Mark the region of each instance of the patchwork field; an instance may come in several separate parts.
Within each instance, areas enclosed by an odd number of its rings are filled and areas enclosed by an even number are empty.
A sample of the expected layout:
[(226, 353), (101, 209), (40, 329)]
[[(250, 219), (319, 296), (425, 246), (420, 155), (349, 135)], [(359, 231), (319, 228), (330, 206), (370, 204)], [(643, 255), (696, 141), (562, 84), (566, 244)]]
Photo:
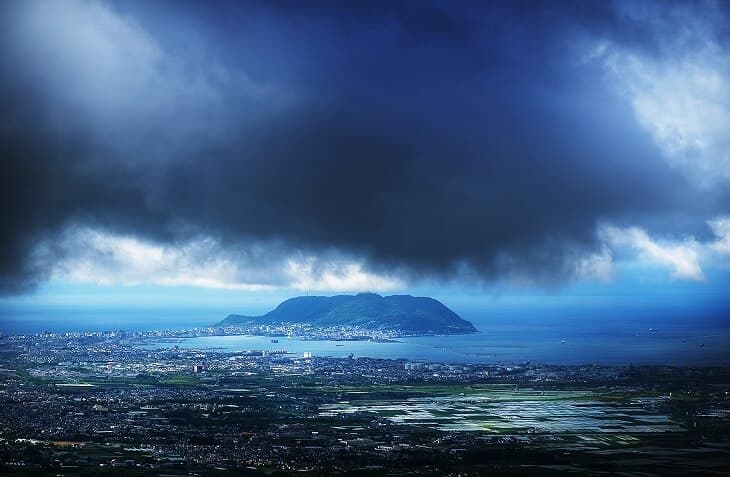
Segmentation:
[(376, 417), (384, 418), (394, 423), (419, 425), (445, 431), (484, 431), (496, 433), (601, 433), (612, 434), (677, 432), (685, 430), (668, 415), (661, 411), (665, 397), (641, 397), (606, 394), (587, 391), (521, 389), (483, 388), (477, 391), (471, 388), (469, 392), (448, 395), (428, 396), (415, 396), (402, 399), (368, 399), (362, 394), (349, 393), (350, 399), (331, 404), (325, 404), (320, 407), (320, 416), (334, 417), (353, 413), (369, 413)]

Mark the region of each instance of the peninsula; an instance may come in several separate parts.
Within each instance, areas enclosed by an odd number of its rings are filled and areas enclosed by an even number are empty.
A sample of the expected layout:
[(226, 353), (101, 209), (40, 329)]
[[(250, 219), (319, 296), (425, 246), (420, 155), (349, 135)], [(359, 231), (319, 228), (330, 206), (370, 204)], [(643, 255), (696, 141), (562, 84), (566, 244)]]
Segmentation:
[(317, 296), (301, 296), (286, 300), (271, 311), (261, 316), (230, 315), (214, 326), (221, 327), (248, 327), (302, 325), (322, 328), (337, 327), (356, 328), (362, 330), (383, 332), (391, 336), (461, 334), (478, 332), (475, 327), (437, 300), (427, 297), (416, 297), (409, 295), (382, 296), (374, 293), (362, 293), (355, 295)]

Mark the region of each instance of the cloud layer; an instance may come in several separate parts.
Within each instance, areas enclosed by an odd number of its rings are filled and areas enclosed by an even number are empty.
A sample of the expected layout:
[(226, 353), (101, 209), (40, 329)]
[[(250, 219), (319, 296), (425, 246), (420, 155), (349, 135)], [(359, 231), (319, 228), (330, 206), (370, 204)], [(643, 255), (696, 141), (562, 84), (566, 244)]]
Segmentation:
[(708, 265), (723, 266), (730, 265), (730, 216), (720, 216), (706, 222), (713, 235), (702, 242), (693, 236), (675, 237), (653, 237), (646, 230), (639, 227), (618, 227), (610, 225), (603, 225), (599, 227), (598, 235), (602, 243), (601, 252), (585, 256), (577, 261), (577, 277), (591, 280), (612, 281), (616, 275), (615, 264), (623, 262), (635, 263), (651, 267), (660, 267), (668, 270), (672, 278), (679, 280), (704, 281), (706, 277), (703, 267)]
[[(727, 212), (727, 163), (727, 63), (718, 52), (727, 51), (727, 9), (713, 2), (676, 16), (673, 7), (646, 1), (642, 11), (628, 3), (449, 5), (445, 3), (373, 2), (362, 4), (224, 2), (217, 8), (140, 3), (67, 2), (4, 2), (0, 12), (0, 103), (4, 112), (0, 129), (0, 221), (0, 290), (16, 293), (57, 274), (115, 275), (124, 283), (146, 276), (156, 283), (253, 287), (280, 284), (299, 287), (389, 288), (425, 277), (460, 277), (478, 282), (504, 278), (551, 284), (588, 274), (610, 276), (611, 252), (596, 231), (598, 223), (641, 226), (677, 216), (690, 232), (703, 227), (705, 219)], [(631, 243), (649, 259), (666, 256), (634, 229), (626, 237), (615, 231), (613, 241)], [(657, 48), (689, 17), (703, 35), (688, 35), (670, 51)], [(683, 248), (667, 263), (678, 276), (700, 277)], [(693, 169), (670, 167), (688, 157)], [(720, 181), (696, 180), (695, 171), (705, 178), (715, 173)]]
[(185, 243), (162, 245), (147, 242), (131, 236), (115, 235), (87, 228), (78, 228), (65, 231), (60, 241), (42, 244), (35, 249), (36, 261), (51, 260), (44, 265), (51, 270), (51, 277), (65, 282), (88, 283), (100, 285), (125, 286), (145, 285), (198, 287), (250, 291), (263, 291), (281, 288), (291, 288), (303, 291), (349, 291), (392, 290), (403, 286), (397, 278), (376, 275), (363, 270), (362, 263), (340, 257), (286, 255), (286, 249), (275, 259), (270, 254), (270, 250), (251, 245), (242, 253), (235, 253), (221, 248), (217, 242), (209, 238), (198, 238)]
[(720, 183), (726, 186), (730, 175), (730, 57), (727, 53), (727, 40), (717, 33), (728, 27), (716, 23), (727, 19), (722, 2), (707, 2), (703, 4), (677, 4), (672, 8), (664, 9), (644, 3), (624, 4), (626, 16), (646, 23), (652, 32), (674, 33), (662, 35), (656, 49), (646, 50), (608, 40), (599, 42), (590, 57), (602, 61), (611, 78), (631, 103), (638, 121), (651, 135), (670, 163), (688, 172), (696, 181), (705, 186)]

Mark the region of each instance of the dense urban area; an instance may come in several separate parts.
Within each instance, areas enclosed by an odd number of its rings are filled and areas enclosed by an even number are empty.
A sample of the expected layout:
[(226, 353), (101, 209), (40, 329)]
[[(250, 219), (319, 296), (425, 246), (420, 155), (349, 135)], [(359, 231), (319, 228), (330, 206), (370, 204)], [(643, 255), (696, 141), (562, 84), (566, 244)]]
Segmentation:
[[(178, 347), (174, 339), (224, 332), (214, 328), (204, 330), (143, 332), (48, 333), (0, 336), (0, 475), (322, 475), (563, 475), (567, 473), (639, 475), (730, 475), (730, 367), (602, 366), (560, 366), (529, 363), (499, 364), (448, 364), (358, 357), (328, 358), (307, 353), (294, 355), (283, 350), (241, 350), (236, 352)], [(296, 330), (287, 333), (299, 332), (311, 338), (340, 336), (360, 340), (361, 330)], [(367, 339), (389, 339), (379, 335)]]

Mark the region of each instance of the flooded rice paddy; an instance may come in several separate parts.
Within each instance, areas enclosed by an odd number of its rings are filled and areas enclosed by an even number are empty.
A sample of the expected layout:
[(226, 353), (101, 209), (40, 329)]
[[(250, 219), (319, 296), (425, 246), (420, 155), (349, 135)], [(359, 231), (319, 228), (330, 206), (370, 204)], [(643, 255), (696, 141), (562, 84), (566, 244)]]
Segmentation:
[(444, 431), (483, 431), (495, 433), (600, 433), (613, 434), (679, 432), (685, 430), (668, 415), (661, 410), (664, 397), (625, 397), (599, 394), (591, 391), (574, 391), (560, 390), (546, 391), (527, 389), (523, 390), (486, 390), (482, 392), (442, 396), (418, 396), (401, 399), (374, 400), (362, 399), (362, 395), (351, 395), (351, 399), (320, 406), (320, 415), (334, 417), (357, 413), (367, 413), (394, 423), (424, 426)]

